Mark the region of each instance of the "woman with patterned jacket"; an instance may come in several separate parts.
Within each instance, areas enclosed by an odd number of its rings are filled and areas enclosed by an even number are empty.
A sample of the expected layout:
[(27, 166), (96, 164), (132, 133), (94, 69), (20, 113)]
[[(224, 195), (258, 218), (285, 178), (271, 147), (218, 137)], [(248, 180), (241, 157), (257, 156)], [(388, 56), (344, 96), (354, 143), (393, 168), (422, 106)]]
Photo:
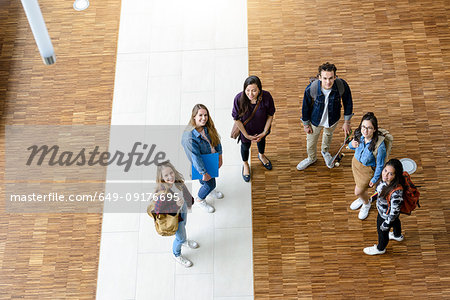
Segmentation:
[[(377, 200), (376, 204), (378, 212), (377, 221), (378, 244), (371, 247), (364, 248), (364, 253), (371, 255), (384, 254), (386, 250), (386, 247), (390, 239), (398, 241), (402, 241), (404, 237), (401, 232), (401, 223), (399, 218), (400, 210), (403, 200), (403, 190), (405, 186), (405, 180), (403, 174), (403, 167), (401, 163), (398, 159), (391, 159), (386, 164), (382, 172), (382, 180), (376, 188), (377, 196)], [(393, 232), (389, 231), (392, 226)]]

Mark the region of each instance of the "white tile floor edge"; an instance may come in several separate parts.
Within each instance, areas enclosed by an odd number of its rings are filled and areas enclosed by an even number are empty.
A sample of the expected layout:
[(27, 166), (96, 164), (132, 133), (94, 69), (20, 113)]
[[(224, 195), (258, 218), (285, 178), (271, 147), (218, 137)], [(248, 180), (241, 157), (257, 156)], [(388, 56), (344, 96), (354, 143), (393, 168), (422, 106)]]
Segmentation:
[[(187, 229), (189, 237), (198, 241), (200, 249), (182, 251), (195, 263), (193, 267), (186, 269), (175, 263), (171, 256), (172, 237), (165, 238), (157, 235), (152, 221), (146, 214), (130, 213), (104, 213), (102, 230), (97, 287), (97, 299), (156, 299), (160, 300), (179, 299), (215, 299), (244, 300), (253, 299), (252, 229), (251, 214), (251, 185), (243, 182), (240, 175), (241, 165), (239, 147), (228, 135), (231, 129), (231, 108), (234, 95), (242, 89), (243, 81), (248, 75), (247, 5), (246, 0), (128, 0), (122, 2), (112, 117), (111, 125), (185, 125), (189, 118), (192, 107), (196, 102), (207, 105), (221, 135), (224, 152), (224, 165), (217, 183), (225, 195), (224, 199), (213, 201), (217, 211), (210, 215), (196, 209), (188, 216)], [(194, 182), (194, 191), (198, 190), (198, 184)]]

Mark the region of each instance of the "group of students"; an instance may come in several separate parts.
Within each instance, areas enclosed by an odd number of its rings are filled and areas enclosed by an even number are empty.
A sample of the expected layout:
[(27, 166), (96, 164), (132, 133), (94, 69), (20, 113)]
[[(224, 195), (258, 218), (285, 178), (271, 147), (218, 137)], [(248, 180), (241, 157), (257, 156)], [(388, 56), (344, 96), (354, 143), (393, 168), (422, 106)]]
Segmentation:
[[(385, 165), (386, 149), (383, 137), (379, 132), (377, 118), (370, 112), (364, 115), (355, 133), (349, 148), (356, 151), (352, 161), (352, 170), (355, 183), (355, 195), (359, 197), (351, 203), (350, 210), (360, 209), (358, 217), (362, 220), (367, 218), (371, 205), (367, 189), (376, 185), (378, 217), (377, 218), (378, 244), (364, 249), (365, 253), (371, 255), (384, 253), (389, 240), (403, 241), (399, 216), (402, 200), (402, 189), (405, 185), (401, 161), (392, 158)], [(192, 266), (192, 262), (181, 254), (181, 247), (198, 248), (200, 244), (186, 238), (187, 211), (194, 203), (207, 212), (212, 214), (216, 209), (206, 201), (207, 197), (218, 199), (225, 197), (222, 192), (216, 190), (216, 180), (209, 175), (201, 155), (215, 153), (219, 155), (219, 169), (222, 165), (222, 148), (219, 136), (207, 107), (198, 103), (193, 109), (189, 123), (182, 137), (182, 145), (189, 160), (202, 177), (199, 181), (201, 185), (195, 200), (185, 186), (183, 177), (169, 161), (159, 165), (157, 171), (158, 194), (170, 193), (184, 195), (176, 201), (161, 201), (160, 205), (155, 205), (154, 213), (179, 213), (179, 225), (173, 244), (173, 255), (176, 261), (186, 267)], [(311, 81), (305, 90), (302, 108), (302, 120), (307, 138), (307, 149), (308, 157), (297, 165), (297, 170), (303, 170), (317, 161), (316, 155), (317, 141), (323, 128), (321, 152), (327, 166), (331, 168), (331, 155), (329, 149), (333, 133), (340, 118), (341, 106), (344, 106), (344, 118), (343, 131), (348, 136), (351, 132), (350, 121), (353, 115), (353, 104), (350, 88), (344, 80), (336, 77), (336, 66), (327, 62), (319, 66), (317, 78)], [(248, 182), (252, 179), (248, 162), (249, 152), (252, 142), (257, 144), (259, 160), (265, 169), (272, 170), (272, 163), (265, 155), (266, 137), (270, 132), (275, 110), (274, 100), (269, 92), (262, 90), (261, 80), (256, 76), (250, 76), (245, 80), (243, 90), (234, 99), (232, 116), (239, 131), (238, 139), (241, 143), (242, 171), (243, 181)], [(392, 226), (394, 232), (388, 232)]]
[[(376, 205), (378, 212), (377, 222), (378, 244), (371, 247), (364, 248), (363, 252), (369, 255), (383, 254), (390, 239), (400, 241), (404, 238), (401, 232), (401, 223), (399, 218), (400, 210), (403, 200), (403, 189), (405, 189), (405, 180), (403, 176), (403, 167), (399, 159), (391, 159), (385, 164), (387, 154), (385, 140), (378, 127), (378, 120), (372, 112), (368, 112), (363, 116), (351, 142), (349, 148), (355, 151), (352, 161), (352, 171), (355, 183), (354, 193), (358, 198), (350, 204), (350, 209), (355, 210), (360, 209), (358, 216), (362, 221), (367, 218), (371, 205), (372, 200), (369, 196), (368, 189), (378, 184), (375, 189), (377, 192)], [(323, 129), (321, 152), (327, 166), (332, 169), (332, 157), (329, 151), (333, 133), (337, 126), (340, 118), (342, 105), (344, 109), (344, 122), (342, 128), (346, 137), (351, 134), (351, 126), (350, 122), (353, 115), (353, 102), (350, 88), (346, 81), (336, 76), (337, 67), (333, 64), (327, 62), (319, 66), (317, 75), (305, 89), (302, 107), (302, 121), (307, 138), (307, 152), (308, 156), (296, 166), (300, 172), (316, 162), (317, 143), (320, 133)], [(392, 226), (394, 232), (389, 232)]]

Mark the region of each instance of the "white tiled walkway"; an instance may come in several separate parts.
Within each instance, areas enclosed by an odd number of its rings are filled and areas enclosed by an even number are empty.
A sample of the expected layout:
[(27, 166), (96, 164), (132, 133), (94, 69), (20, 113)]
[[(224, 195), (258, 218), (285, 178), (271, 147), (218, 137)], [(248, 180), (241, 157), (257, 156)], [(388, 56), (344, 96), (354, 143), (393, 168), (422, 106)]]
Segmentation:
[[(194, 250), (183, 250), (183, 254), (193, 261), (194, 266), (187, 269), (175, 263), (171, 256), (172, 237), (163, 238), (156, 234), (152, 220), (145, 214), (104, 214), (101, 243), (97, 291), (97, 299), (156, 299), (160, 300), (183, 299), (247, 300), (253, 297), (251, 198), (251, 186), (242, 181), (239, 147), (229, 136), (232, 124), (231, 109), (234, 95), (242, 89), (242, 84), (248, 73), (247, 22), (246, 0), (127, 0), (122, 2), (112, 119), (112, 125), (186, 125), (193, 105), (200, 102), (208, 106), (221, 136), (224, 153), (224, 161), (217, 187), (224, 192), (226, 198), (215, 201), (216, 213), (208, 214), (196, 209), (188, 217), (187, 230), (189, 237), (199, 242), (201, 248)], [(194, 191), (198, 190), (198, 184), (194, 183)]]

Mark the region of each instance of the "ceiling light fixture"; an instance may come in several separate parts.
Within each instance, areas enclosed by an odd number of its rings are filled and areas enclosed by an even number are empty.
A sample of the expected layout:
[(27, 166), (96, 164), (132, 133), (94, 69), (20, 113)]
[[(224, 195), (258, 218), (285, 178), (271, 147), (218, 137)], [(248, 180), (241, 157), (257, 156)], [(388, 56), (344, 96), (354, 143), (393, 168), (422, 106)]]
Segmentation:
[(75, 0), (73, 4), (74, 9), (78, 11), (81, 11), (87, 9), (89, 6), (90, 5), (89, 0)]
[(47, 65), (51, 65), (55, 63), (56, 59), (52, 43), (50, 38), (37, 0), (21, 0), (22, 4), (37, 45), (38, 48), (44, 63)]

